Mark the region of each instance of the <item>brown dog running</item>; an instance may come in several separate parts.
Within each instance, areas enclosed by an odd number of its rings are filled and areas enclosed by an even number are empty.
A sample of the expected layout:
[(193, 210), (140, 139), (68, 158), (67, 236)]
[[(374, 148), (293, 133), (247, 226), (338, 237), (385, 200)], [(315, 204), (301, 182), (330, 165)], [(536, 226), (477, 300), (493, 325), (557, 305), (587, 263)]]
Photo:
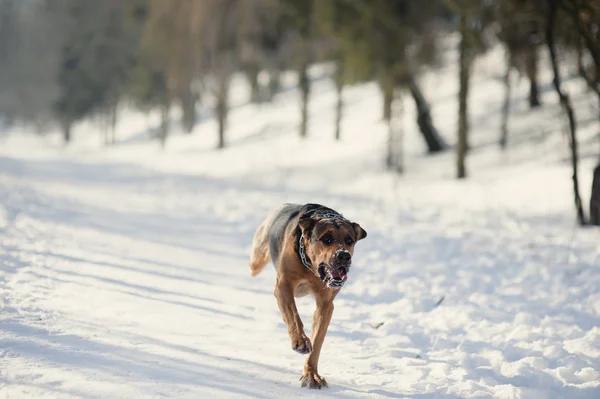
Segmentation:
[[(320, 388), (328, 384), (318, 373), (318, 361), (321, 349), (334, 308), (333, 301), (346, 280), (350, 267), (355, 243), (368, 235), (359, 224), (349, 221), (336, 211), (318, 204), (297, 205), (293, 204), (286, 204), (281, 208), (274, 211), (261, 223), (254, 236), (250, 262), (250, 274), (255, 277), (271, 259), (277, 271), (277, 279), (274, 293), (284, 321), (287, 326), (292, 349), (302, 354), (308, 354), (301, 379), (303, 387)], [(311, 293), (316, 298), (316, 309), (313, 319), (311, 340), (305, 335), (302, 321), (299, 316), (294, 297), (302, 297)]]

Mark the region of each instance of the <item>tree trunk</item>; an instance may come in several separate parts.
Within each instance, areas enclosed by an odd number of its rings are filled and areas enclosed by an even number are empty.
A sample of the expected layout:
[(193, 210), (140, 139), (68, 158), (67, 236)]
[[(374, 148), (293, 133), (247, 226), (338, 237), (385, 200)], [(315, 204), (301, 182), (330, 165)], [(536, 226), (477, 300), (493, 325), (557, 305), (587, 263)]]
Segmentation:
[(471, 57), (468, 41), (468, 27), (465, 15), (461, 15), (460, 20), (460, 33), (461, 31), (459, 70), (459, 107), (458, 130), (457, 157), (457, 176), (459, 179), (466, 178), (467, 174), (466, 169), (466, 157), (468, 146), (468, 131), (469, 127), (468, 120), (468, 97)]
[(589, 73), (584, 64), (583, 59), (583, 49), (580, 42), (577, 40), (577, 51), (578, 67), (578, 71), (580, 75), (586, 82), (589, 88), (595, 92), (597, 97), (599, 101), (599, 110), (600, 108), (600, 81), (598, 80), (600, 77), (598, 73), (598, 67), (594, 66), (594, 71), (591, 77)]
[(341, 137), (341, 124), (343, 109), (343, 92), (344, 84), (343, 69), (342, 71), (343, 64), (338, 61), (335, 76), (335, 82), (337, 97), (336, 107), (335, 130), (335, 140), (339, 141)]
[(225, 148), (225, 132), (226, 128), (227, 108), (226, 101), (223, 99), (219, 99), (217, 106), (218, 131), (218, 144), (216, 148), (221, 149)]
[(396, 154), (395, 169), (398, 174), (403, 174), (404, 170), (404, 130), (403, 126), (404, 110), (404, 101), (400, 94), (395, 100), (396, 108), (397, 112), (394, 112), (394, 107), (392, 107), (392, 121), (393, 129), (396, 130), (397, 141), (396, 150)]
[[(389, 102), (389, 114), (384, 116), (387, 124), (388, 130), (387, 152), (386, 157), (386, 170), (391, 171), (394, 169), (396, 153), (396, 132), (393, 125), (392, 117), (393, 93), (393, 88), (392, 90), (392, 95), (388, 98), (392, 98)], [(384, 97), (384, 103), (387, 99), (387, 93), (388, 95), (387, 85), (385, 85), (383, 89)]]
[(62, 126), (63, 142), (64, 140), (65, 145), (69, 143), (71, 143), (70, 142), (72, 138), (72, 123), (69, 121), (63, 121)]
[(510, 59), (507, 58), (506, 66), (506, 70), (503, 81), (505, 88), (505, 95), (502, 110), (501, 134), (500, 137), (499, 144), (502, 150), (506, 149), (507, 144), (508, 132), (508, 123), (510, 111), (511, 93), (511, 83), (510, 79), (511, 71), (511, 64)]
[(343, 84), (339, 84), (337, 87), (337, 101), (336, 105), (335, 138), (338, 142), (341, 138), (341, 124), (343, 109)]
[(391, 118), (392, 114), (393, 92), (394, 92), (392, 84), (385, 84), (382, 89), (383, 93), (383, 119), (389, 122)]
[(217, 95), (217, 99), (216, 110), (218, 125), (218, 142), (217, 149), (221, 149), (225, 148), (225, 134), (227, 125), (228, 103), (228, 99), (229, 77), (224, 75), (220, 79), (219, 87), (219, 91)]
[(308, 73), (308, 63), (303, 63), (299, 69), (299, 83), (301, 94), (301, 116), (300, 135), (303, 139), (307, 136), (308, 116), (308, 108), (310, 89), (310, 83)]
[(574, 198), (577, 216), (578, 221), (580, 225), (585, 225), (586, 221), (583, 209), (581, 197), (579, 192), (578, 169), (578, 147), (576, 131), (576, 120), (569, 96), (562, 91), (561, 84), (561, 79), (560, 72), (556, 57), (556, 50), (554, 42), (554, 26), (556, 18), (557, 6), (554, 0), (547, 0), (548, 8), (546, 32), (546, 41), (550, 56), (552, 68), (554, 74), (553, 83), (555, 90), (559, 97), (561, 106), (566, 113), (569, 121), (570, 135), (570, 140), (571, 160), (573, 172), (572, 178), (573, 182)]
[(409, 83), (411, 94), (414, 100), (417, 111), (417, 122), (421, 133), (427, 145), (429, 153), (436, 153), (445, 150), (448, 146), (439, 134), (432, 121), (430, 111), (429, 105), (425, 99), (421, 90), (414, 78), (411, 78)]
[(260, 86), (258, 76), (259, 76), (260, 68), (256, 65), (247, 65), (245, 69), (247, 79), (250, 86), (250, 103), (260, 103), (261, 101), (260, 90)]
[(186, 87), (183, 94), (181, 99), (182, 113), (182, 119), (181, 123), (184, 130), (188, 134), (192, 132), (194, 127), (196, 123), (196, 99), (191, 87)]
[(164, 148), (166, 144), (166, 140), (169, 132), (170, 126), (170, 104), (167, 99), (160, 107), (161, 111), (161, 124), (159, 130), (159, 135), (158, 137), (162, 148)]
[(269, 101), (271, 101), (279, 91), (281, 87), (280, 76), (280, 71), (279, 67), (275, 67), (270, 70), (269, 76), (268, 93), (268, 94)]
[(598, 164), (594, 171), (593, 175), (592, 190), (590, 202), (590, 223), (596, 226), (600, 226), (600, 164)]
[(111, 108), (110, 115), (111, 120), (110, 121), (110, 127), (111, 133), (110, 142), (112, 145), (116, 144), (116, 130), (118, 119), (118, 105), (116, 105)]
[(225, 136), (227, 128), (227, 120), (229, 109), (229, 92), (232, 70), (231, 68), (233, 55), (230, 49), (222, 52), (217, 56), (217, 85), (215, 89), (215, 94), (216, 100), (215, 109), (218, 125), (218, 138), (217, 149), (223, 149), (226, 145)]
[(526, 70), (528, 78), (530, 81), (530, 86), (529, 103), (531, 108), (539, 107), (541, 104), (539, 97), (539, 89), (537, 77), (538, 77), (538, 55), (536, 47), (532, 45), (526, 56)]
[(395, 160), (395, 132), (392, 125), (391, 118), (387, 120), (388, 130), (388, 140), (387, 144), (386, 165), (386, 170), (392, 170), (394, 166)]
[[(386, 160), (386, 166), (387, 170), (402, 174), (404, 170), (403, 147), (403, 139), (404, 133), (402, 125), (404, 108), (403, 105), (403, 100), (401, 96), (396, 97), (395, 94), (396, 90), (393, 91), (390, 117), (387, 121), (388, 129), (388, 138)], [(396, 108), (397, 112), (393, 112)]]

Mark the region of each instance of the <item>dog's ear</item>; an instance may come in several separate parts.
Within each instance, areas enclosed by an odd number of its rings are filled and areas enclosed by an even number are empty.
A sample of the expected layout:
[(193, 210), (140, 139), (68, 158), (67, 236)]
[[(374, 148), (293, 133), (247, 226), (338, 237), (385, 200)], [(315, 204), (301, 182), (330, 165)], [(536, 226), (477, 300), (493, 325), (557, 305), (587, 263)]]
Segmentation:
[(350, 224), (353, 226), (356, 235), (356, 239), (357, 241), (363, 239), (367, 237), (367, 233), (358, 223), (354, 223), (354, 222)]
[(314, 219), (310, 218), (306, 217), (308, 218), (301, 218), (298, 223), (299, 228), (300, 226), (301, 232), (305, 234), (305, 236), (310, 236), (310, 233), (314, 226), (316, 222)]

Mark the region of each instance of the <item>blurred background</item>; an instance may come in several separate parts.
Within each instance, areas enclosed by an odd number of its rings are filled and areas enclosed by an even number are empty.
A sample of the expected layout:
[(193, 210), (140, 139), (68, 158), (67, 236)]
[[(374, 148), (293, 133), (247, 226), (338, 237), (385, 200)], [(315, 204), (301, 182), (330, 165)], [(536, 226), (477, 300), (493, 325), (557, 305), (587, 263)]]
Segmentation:
[[(335, 92), (331, 133), (337, 141), (343, 136), (344, 90), (372, 81), (378, 90), (381, 118), (388, 132), (381, 156), (387, 170), (402, 173), (406, 166), (403, 132), (405, 98), (412, 99), (412, 129), (419, 132), (426, 153), (432, 154), (452, 150), (456, 152), (455, 173), (459, 179), (468, 176), (465, 160), (470, 149), (469, 98), (477, 61), (493, 50), (502, 50), (502, 57), (494, 57), (495, 70), (486, 77), (503, 85), (502, 102), (485, 112), (497, 116), (497, 124), (485, 139), (494, 140), (503, 151), (510, 141), (511, 104), (525, 98), (531, 112), (543, 106), (543, 92), (554, 90), (552, 102), (561, 104), (563, 131), (573, 171), (575, 210), (580, 224), (599, 223), (597, 210), (589, 208), (591, 221), (584, 213), (588, 201), (581, 198), (577, 169), (581, 151), (577, 131), (578, 108), (585, 106), (600, 117), (600, 2), (581, 0), (434, 0), (418, 3), (405, 0), (299, 0), (106, 0), (87, 2), (75, 0), (0, 0), (0, 46), (3, 56), (0, 62), (0, 121), (5, 132), (15, 127), (42, 135), (58, 130), (65, 144), (72, 142), (77, 127), (87, 120), (100, 128), (103, 142), (107, 147), (120, 142), (116, 132), (126, 109), (156, 117), (148, 132), (148, 140), (157, 140), (163, 148), (174, 131), (191, 134), (207, 118), (214, 120), (214, 149), (227, 148), (230, 111), (237, 106), (231, 83), (242, 79), (248, 102), (268, 106), (281, 93), (294, 89), (297, 94), (297, 135), (306, 137), (310, 128), (310, 104), (315, 81), (329, 79)], [(452, 130), (430, 110), (435, 93), (423, 89), (424, 71), (441, 70), (450, 63), (457, 70), (449, 77), (456, 89)], [(573, 104), (562, 82), (580, 80), (589, 93), (588, 104)], [(526, 81), (526, 92), (511, 93), (515, 74), (521, 86)], [(600, 138), (591, 151), (600, 154)], [(316, 74), (309, 71), (317, 64), (322, 67)], [(521, 119), (527, 109), (518, 109)]]
[[(459, 179), (469, 175), (465, 161), (470, 150), (478, 147), (477, 131), (485, 130), (484, 143), (494, 142), (504, 151), (524, 128), (518, 124), (531, 112), (527, 129), (547, 120), (547, 113), (535, 113), (549, 97), (552, 106), (560, 104), (560, 116), (553, 107), (553, 124), (559, 123), (563, 149), (572, 169), (575, 210), (579, 223), (600, 223), (595, 202), (581, 196), (581, 185), (589, 196), (592, 182), (579, 182), (578, 163), (583, 150), (583, 158), (600, 157), (600, 140), (595, 132), (578, 138), (578, 121), (588, 127), (600, 119), (600, 2), (593, 0), (433, 0), (422, 2), (399, 0), (106, 0), (89, 2), (77, 0), (0, 0), (0, 121), (4, 133), (17, 130), (46, 135), (58, 131), (64, 144), (94, 134), (108, 147), (130, 138), (130, 134), (118, 137), (119, 128), (132, 112), (151, 117), (146, 138), (165, 146), (173, 134), (194, 134), (207, 119), (215, 125), (201, 133), (212, 137), (210, 146), (219, 150), (236, 143), (236, 133), (229, 135), (232, 109), (250, 103), (268, 107), (284, 94), (293, 91), (297, 105), (293, 117), (298, 137), (307, 137), (311, 128), (311, 100), (320, 95), (314, 84), (328, 79), (332, 98), (327, 112), (331, 115), (327, 133), (320, 126), (310, 136), (343, 138), (346, 102), (343, 93), (358, 86), (371, 88), (368, 95), (379, 103), (359, 112), (380, 118), (363, 128), (385, 130), (377, 151), (386, 170), (401, 174), (410, 164), (411, 142), (420, 143), (414, 153), (433, 154), (452, 151), (457, 155), (446, 164)], [(493, 92), (498, 101), (484, 110), (488, 118), (494, 118), (493, 127), (470, 116), (473, 92), (492, 96), (489, 86), (472, 87), (478, 79), (476, 73), (478, 62), (488, 56), (482, 75), (495, 84)], [(577, 97), (575, 106), (563, 84), (585, 86), (586, 98)], [(454, 102), (441, 111), (437, 92), (450, 86)], [(420, 139), (405, 141), (405, 121)], [(511, 125), (511, 114), (518, 114), (516, 125)], [(430, 82), (437, 73), (444, 79)]]

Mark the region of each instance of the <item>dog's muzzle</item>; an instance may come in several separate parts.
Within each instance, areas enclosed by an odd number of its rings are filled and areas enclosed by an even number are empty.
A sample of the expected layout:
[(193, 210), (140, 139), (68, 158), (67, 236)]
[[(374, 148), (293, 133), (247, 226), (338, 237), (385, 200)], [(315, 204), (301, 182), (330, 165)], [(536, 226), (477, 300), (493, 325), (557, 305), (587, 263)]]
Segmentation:
[(321, 264), (318, 269), (319, 276), (328, 288), (341, 288), (347, 280), (349, 271), (351, 264), (351, 254), (345, 250), (340, 250), (335, 253), (332, 260), (331, 265)]

